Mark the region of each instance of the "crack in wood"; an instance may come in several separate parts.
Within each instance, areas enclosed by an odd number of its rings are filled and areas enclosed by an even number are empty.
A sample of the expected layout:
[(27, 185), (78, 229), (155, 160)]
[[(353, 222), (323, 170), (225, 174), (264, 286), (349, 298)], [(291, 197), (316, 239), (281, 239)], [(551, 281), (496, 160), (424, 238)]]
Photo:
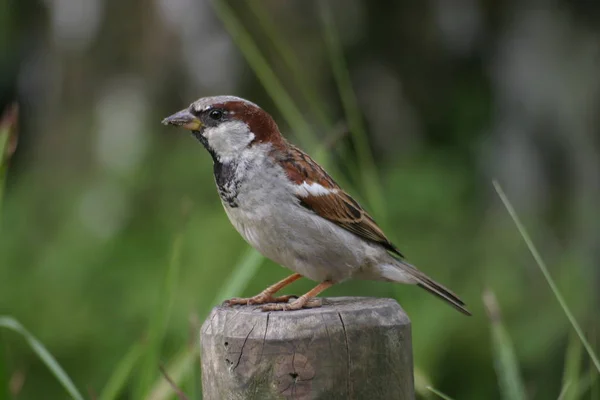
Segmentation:
[(237, 360), (236, 365), (232, 368), (232, 372), (233, 371), (239, 366), (241, 359), (243, 355), (244, 349), (248, 339), (251, 334), (256, 326), (256, 323), (255, 323), (246, 336), (242, 345), (240, 352), (240, 354)]
[(352, 386), (350, 376), (350, 367), (351, 363), (348, 338), (346, 328), (342, 317), (340, 312), (338, 312), (338, 316), (342, 325), (342, 328), (344, 333), (347, 358), (347, 389), (349, 398), (352, 398)]
[(263, 339), (260, 356), (259, 357), (259, 364), (262, 360), (262, 356), (263, 357), (266, 340), (267, 332), (268, 330), (269, 320), (271, 312), (268, 312), (266, 318), (265, 333), (264, 331)]

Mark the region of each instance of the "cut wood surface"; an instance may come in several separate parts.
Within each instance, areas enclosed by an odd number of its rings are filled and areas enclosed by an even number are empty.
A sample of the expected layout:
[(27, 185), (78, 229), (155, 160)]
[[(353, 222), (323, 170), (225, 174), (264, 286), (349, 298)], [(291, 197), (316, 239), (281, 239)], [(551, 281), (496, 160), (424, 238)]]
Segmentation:
[(414, 399), (412, 351), (410, 321), (398, 303), (391, 299), (343, 297), (323, 299), (323, 307), (296, 311), (262, 312), (258, 306), (219, 306), (214, 308), (201, 328), (201, 351), (203, 398), (207, 400), (242, 399), (259, 400), (282, 399)]

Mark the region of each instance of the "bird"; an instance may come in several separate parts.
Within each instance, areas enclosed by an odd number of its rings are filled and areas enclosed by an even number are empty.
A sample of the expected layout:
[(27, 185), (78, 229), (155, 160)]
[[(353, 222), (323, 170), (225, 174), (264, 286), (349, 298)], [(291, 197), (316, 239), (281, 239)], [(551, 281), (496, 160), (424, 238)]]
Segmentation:
[[(229, 305), (261, 305), (262, 311), (289, 311), (322, 306), (322, 300), (315, 297), (332, 285), (351, 279), (386, 281), (417, 285), (444, 300), (464, 314), (471, 315), (463, 301), (451, 291), (433, 280), (408, 262), (364, 208), (338, 185), (330, 175), (307, 154), (286, 140), (271, 115), (253, 102), (236, 96), (202, 97), (182, 110), (164, 119), (161, 123), (187, 129), (203, 145), (212, 158), (214, 178), (223, 207), (231, 223), (243, 238), (265, 257), (291, 270), (293, 274), (249, 298), (234, 298), (224, 302)], [(318, 282), (317, 286), (299, 297), (290, 295), (276, 296), (279, 291), (302, 277)]]

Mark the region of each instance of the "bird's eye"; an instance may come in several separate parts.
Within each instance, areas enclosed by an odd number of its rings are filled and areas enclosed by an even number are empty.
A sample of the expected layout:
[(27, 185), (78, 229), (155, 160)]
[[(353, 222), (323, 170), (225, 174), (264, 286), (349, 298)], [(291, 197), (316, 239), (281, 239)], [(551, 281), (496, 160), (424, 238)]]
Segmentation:
[(209, 111), (209, 117), (214, 120), (220, 120), (223, 116), (223, 111), (216, 109)]

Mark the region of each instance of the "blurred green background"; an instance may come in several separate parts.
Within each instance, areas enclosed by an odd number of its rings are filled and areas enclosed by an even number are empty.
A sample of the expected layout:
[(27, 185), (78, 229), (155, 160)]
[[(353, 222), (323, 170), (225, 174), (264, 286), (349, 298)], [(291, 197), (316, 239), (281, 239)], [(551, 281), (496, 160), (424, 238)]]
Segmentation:
[[(474, 315), (468, 319), (418, 288), (377, 282), (346, 282), (326, 291), (325, 296), (373, 296), (397, 298), (413, 321), (414, 360), (419, 398), (437, 398), (424, 387), (430, 385), (456, 399), (554, 399), (600, 399), (596, 370), (490, 183), (497, 178), (526, 225), (574, 315), (594, 348), (600, 345), (600, 2), (578, 1), (401, 0), (269, 1), (121, 0), (1, 0), (0, 5), (0, 107), (19, 102), (19, 147), (10, 162), (0, 217), (0, 313), (14, 317), (46, 346), (86, 398), (161, 399), (174, 395), (157, 370), (161, 362), (185, 392), (198, 399), (197, 327), (213, 306), (228, 296), (252, 296), (289, 272), (255, 255), (227, 221), (214, 186), (210, 156), (182, 131), (162, 127), (161, 119), (204, 95), (234, 94), (258, 103), (274, 116), (285, 136), (317, 158), (365, 206), (412, 263), (463, 297)], [(70, 397), (20, 335), (0, 329), (0, 399), (62, 399)], [(486, 289), (495, 293), (502, 318), (488, 318), (482, 297)], [(289, 288), (300, 294), (315, 284), (305, 279)]]

